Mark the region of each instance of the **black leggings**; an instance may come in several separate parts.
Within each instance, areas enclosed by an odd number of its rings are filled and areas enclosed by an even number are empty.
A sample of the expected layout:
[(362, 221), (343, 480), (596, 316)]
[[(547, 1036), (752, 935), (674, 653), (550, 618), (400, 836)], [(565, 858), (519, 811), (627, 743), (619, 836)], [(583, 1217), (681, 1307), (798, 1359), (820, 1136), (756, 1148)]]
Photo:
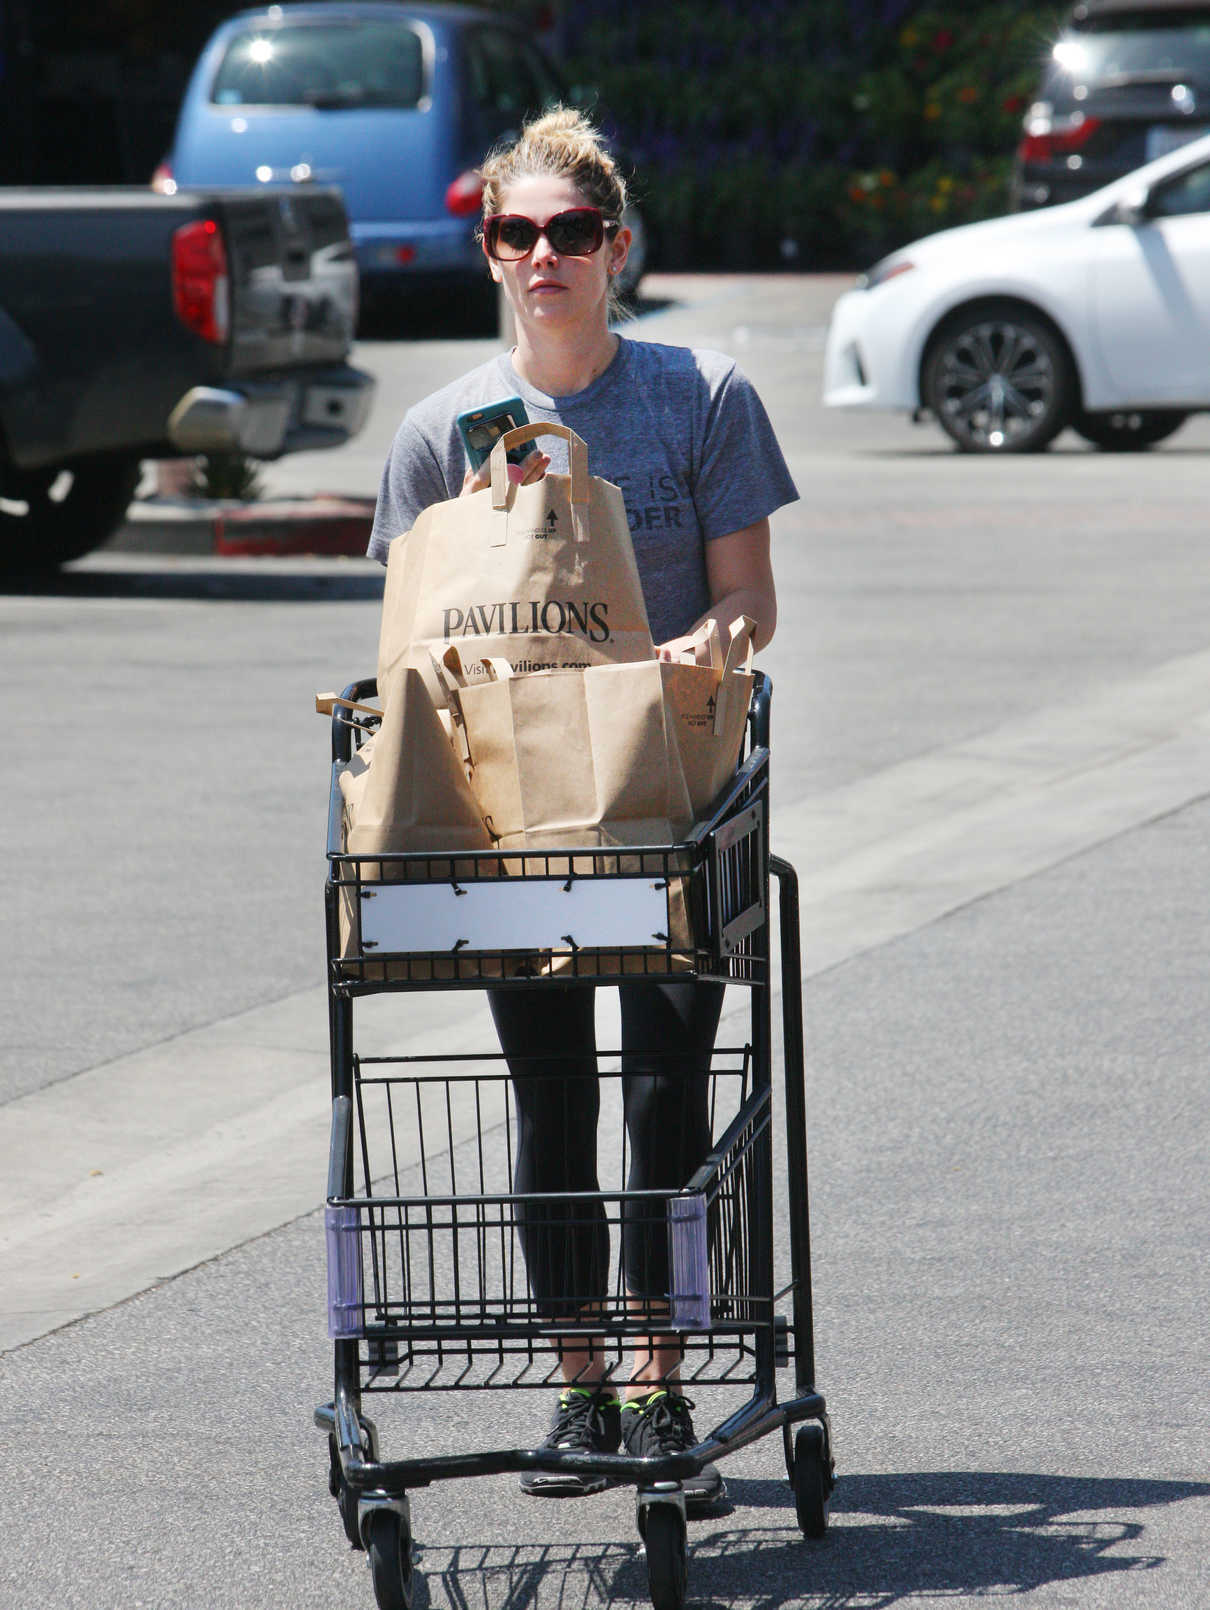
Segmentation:
[[(585, 984), (542, 993), (491, 991), (490, 1005), (512, 1078), (518, 1130), (513, 1186), (516, 1193), (597, 1191), (596, 1140), (599, 1106), (595, 1030), (595, 986)], [(623, 1103), (630, 1153), (626, 1190), (672, 1190), (685, 1184), (710, 1150), (708, 1071), (723, 1000), (723, 984), (648, 981), (620, 985)], [(609, 1236), (602, 1203), (526, 1203), (518, 1209), (518, 1222), (533, 1296), (543, 1312), (559, 1317), (607, 1296)], [(666, 1212), (660, 1202), (645, 1214), (640, 1204), (623, 1204), (622, 1257), (627, 1289), (637, 1297), (666, 1298), (669, 1286)]]

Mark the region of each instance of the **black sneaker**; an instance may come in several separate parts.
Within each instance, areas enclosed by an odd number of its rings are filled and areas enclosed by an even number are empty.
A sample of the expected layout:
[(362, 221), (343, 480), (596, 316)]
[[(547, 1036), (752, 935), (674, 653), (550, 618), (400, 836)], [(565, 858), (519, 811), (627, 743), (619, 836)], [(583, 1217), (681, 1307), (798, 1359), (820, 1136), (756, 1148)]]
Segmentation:
[[(561, 1394), (550, 1432), (541, 1446), (545, 1448), (563, 1448), (611, 1454), (617, 1452), (621, 1440), (620, 1405), (611, 1388), (590, 1391), (584, 1388), (568, 1387)], [(558, 1472), (530, 1470), (521, 1474), (520, 1483), (523, 1491), (533, 1496), (572, 1497), (601, 1492), (609, 1484), (606, 1476), (582, 1475), (570, 1471)]]
[[(635, 1457), (653, 1457), (691, 1450), (698, 1444), (690, 1413), (693, 1403), (679, 1394), (660, 1389), (642, 1399), (625, 1402), (621, 1412), (622, 1439), (627, 1452)], [(712, 1508), (726, 1496), (725, 1485), (716, 1466), (707, 1463), (698, 1474), (685, 1478), (682, 1483), (687, 1513), (693, 1513)]]

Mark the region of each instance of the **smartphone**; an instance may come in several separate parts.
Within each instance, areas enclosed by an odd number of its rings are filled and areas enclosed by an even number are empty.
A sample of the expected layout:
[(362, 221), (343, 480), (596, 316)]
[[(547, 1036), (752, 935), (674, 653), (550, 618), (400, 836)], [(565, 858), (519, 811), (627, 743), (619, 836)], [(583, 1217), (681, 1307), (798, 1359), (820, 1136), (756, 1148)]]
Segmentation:
[[(470, 410), (459, 415), (456, 421), (472, 469), (477, 470), (489, 456), (498, 438), (507, 431), (529, 422), (521, 398), (513, 397), (484, 407)], [(509, 450), (506, 455), (508, 461), (517, 464), (537, 450), (535, 443), (531, 441)]]

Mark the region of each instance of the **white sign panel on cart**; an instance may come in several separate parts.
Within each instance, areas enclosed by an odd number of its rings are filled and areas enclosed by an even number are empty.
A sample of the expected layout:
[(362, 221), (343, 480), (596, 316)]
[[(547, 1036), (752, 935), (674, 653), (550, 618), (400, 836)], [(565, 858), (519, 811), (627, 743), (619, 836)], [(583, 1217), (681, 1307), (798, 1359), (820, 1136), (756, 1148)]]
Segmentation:
[(569, 936), (578, 948), (624, 948), (665, 944), (668, 931), (667, 884), (650, 878), (524, 879), (461, 885), (420, 883), (378, 884), (363, 889), (361, 927), (362, 945), (390, 953), (451, 951), (457, 948), (481, 951), (568, 949)]

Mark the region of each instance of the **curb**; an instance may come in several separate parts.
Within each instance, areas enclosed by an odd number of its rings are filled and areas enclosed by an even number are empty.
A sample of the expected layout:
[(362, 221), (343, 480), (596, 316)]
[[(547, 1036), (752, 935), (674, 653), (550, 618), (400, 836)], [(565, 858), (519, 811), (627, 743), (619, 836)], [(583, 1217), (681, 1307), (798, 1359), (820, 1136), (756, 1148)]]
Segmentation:
[(312, 556), (365, 558), (376, 500), (320, 494), (310, 498), (269, 500), (252, 503), (151, 498), (131, 504), (123, 525), (106, 547), (120, 552), (227, 558)]

